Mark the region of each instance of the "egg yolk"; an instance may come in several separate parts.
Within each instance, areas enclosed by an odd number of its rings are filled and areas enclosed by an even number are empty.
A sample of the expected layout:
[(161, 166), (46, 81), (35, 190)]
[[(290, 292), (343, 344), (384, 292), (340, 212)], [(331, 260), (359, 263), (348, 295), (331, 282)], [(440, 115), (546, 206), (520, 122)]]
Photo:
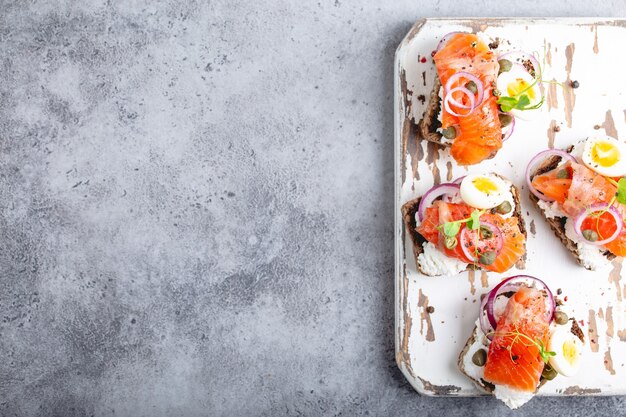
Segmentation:
[(535, 93), (533, 88), (528, 89), (531, 85), (522, 78), (518, 78), (513, 82), (508, 84), (507, 88), (507, 92), (509, 96), (513, 97), (523, 92), (532, 100), (536, 98)]
[(484, 177), (478, 177), (472, 181), (472, 183), (476, 189), (482, 193), (487, 194), (498, 191), (497, 185), (493, 181), (488, 178)]
[(576, 360), (578, 353), (577, 347), (575, 343), (575, 342), (570, 341), (566, 341), (562, 346), (563, 350), (563, 356), (568, 363), (573, 364)]
[(620, 157), (620, 153), (618, 149), (612, 144), (608, 142), (596, 142), (593, 146), (591, 152), (592, 160), (596, 163), (604, 167), (609, 167), (615, 165), (619, 161)]

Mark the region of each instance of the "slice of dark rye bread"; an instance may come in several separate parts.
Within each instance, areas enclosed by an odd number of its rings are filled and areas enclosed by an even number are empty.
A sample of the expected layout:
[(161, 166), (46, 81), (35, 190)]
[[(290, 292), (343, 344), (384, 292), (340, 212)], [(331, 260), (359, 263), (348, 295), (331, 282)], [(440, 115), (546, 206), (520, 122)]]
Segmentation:
[[(474, 382), (480, 389), (489, 394), (493, 393), (495, 388), (493, 384), (483, 379), (478, 380), (469, 375), (468, 371), (465, 367), (464, 360), (466, 355), (470, 354), (470, 350), (473, 344), (477, 341), (478, 333), (478, 328), (475, 326), (471, 335), (458, 357), (457, 365), (459, 369), (463, 374)], [(574, 317), (569, 320), (572, 322), (570, 331), (584, 343), (584, 334), (580, 328)], [(548, 381), (542, 377), (538, 386), (537, 389), (541, 388)], [(486, 349), (487, 349), (487, 346), (482, 346)]]
[(435, 76), (435, 80), (433, 89), (430, 94), (428, 104), (422, 118), (419, 122), (417, 131), (420, 137), (421, 138), (434, 143), (444, 146), (450, 146), (450, 143), (443, 142), (443, 135), (436, 130), (442, 126), (438, 118), (441, 108), (441, 101), (439, 97), (439, 91), (441, 87), (441, 83), (438, 76)]
[[(423, 246), (427, 241), (416, 231), (416, 225), (415, 214), (417, 213), (421, 196), (405, 203), (401, 208), (401, 210), (405, 226), (411, 237), (413, 244), (413, 251), (417, 268), (422, 274), (427, 275), (421, 268), (418, 258), (419, 255), (424, 252)], [(527, 237), (527, 232), (524, 219), (521, 212), (520, 195), (518, 189), (512, 184), (511, 191), (515, 205), (512, 217), (517, 219), (520, 231)], [(525, 267), (526, 253), (516, 264), (517, 268), (522, 269)], [(468, 264), (466, 270), (477, 270), (481, 268), (472, 264)]]
[[(565, 217), (559, 217), (547, 218), (545, 211), (539, 204), (539, 199), (533, 194), (529, 192), (529, 198), (536, 205), (540, 212), (555, 234), (566, 248), (575, 258), (578, 264), (590, 270), (591, 268), (586, 267), (580, 256), (576, 242), (575, 242), (566, 236), (565, 226), (567, 218)], [(536, 176), (550, 171), (556, 168), (559, 164), (562, 158), (558, 156), (553, 156), (542, 163), (531, 176), (531, 180)], [(614, 259), (616, 256), (607, 250), (603, 254), (609, 261)], [(569, 153), (573, 150), (573, 146), (571, 146), (565, 150)]]

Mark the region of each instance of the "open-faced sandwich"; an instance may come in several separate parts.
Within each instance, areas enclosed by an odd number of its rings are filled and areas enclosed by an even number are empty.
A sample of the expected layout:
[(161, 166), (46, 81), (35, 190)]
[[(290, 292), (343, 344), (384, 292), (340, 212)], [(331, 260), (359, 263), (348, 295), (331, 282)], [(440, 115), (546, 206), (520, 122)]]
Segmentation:
[(506, 279), (483, 296), (478, 317), (473, 332), (459, 356), (458, 365), (462, 373), (469, 377), (481, 390), (494, 395), (511, 408), (518, 408), (532, 398), (540, 387), (559, 375), (568, 377), (577, 374), (585, 344), (584, 336), (575, 319), (571, 318), (563, 311), (544, 282), (531, 276), (521, 275)]
[[(477, 35), (463, 32), (456, 32), (443, 36), (433, 56), (437, 72), (435, 83), (427, 108), (418, 126), (421, 138), (449, 147), (451, 154), (459, 165), (472, 165), (495, 156), (504, 141), (513, 133), (516, 117), (531, 114), (542, 105), (544, 100), (539, 87), (541, 72), (539, 62), (533, 55), (518, 51), (512, 51), (497, 56), (488, 44)], [(490, 46), (497, 49), (497, 41)]]
[(524, 221), (520, 209), (519, 192), (511, 182), (496, 174), (469, 175), (459, 178), (456, 182), (443, 184), (434, 187), (422, 196), (409, 201), (401, 207), (406, 229), (411, 235), (417, 267), (423, 274), (432, 276), (456, 274), (467, 269), (483, 269), (496, 272), (508, 271), (515, 263), (520, 268), (524, 268), (526, 233)]
[(531, 192), (530, 198), (536, 203), (554, 232), (582, 266), (593, 271), (609, 265), (614, 256), (626, 257), (626, 229), (622, 226), (626, 215), (626, 177), (626, 144), (610, 137), (591, 137), (571, 147), (567, 151), (557, 150), (547, 150), (536, 155), (528, 165), (526, 175), (529, 188)]

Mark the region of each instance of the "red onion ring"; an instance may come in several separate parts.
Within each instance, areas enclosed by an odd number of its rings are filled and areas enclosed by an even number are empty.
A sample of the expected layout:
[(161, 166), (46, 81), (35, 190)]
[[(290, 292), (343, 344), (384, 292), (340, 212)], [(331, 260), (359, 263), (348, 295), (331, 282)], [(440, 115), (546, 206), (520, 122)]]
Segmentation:
[(495, 329), (491, 326), (486, 309), (487, 302), (489, 298), (489, 292), (482, 297), (479, 313), (479, 320), (481, 329), (488, 339), (492, 340)]
[(462, 176), (458, 178), (453, 181), (453, 184), (458, 184), (460, 185), (463, 180), (466, 176)]
[(539, 153), (533, 157), (527, 166), (525, 176), (527, 185), (529, 189), (535, 196), (541, 200), (549, 202), (554, 201), (554, 200), (547, 197), (535, 189), (532, 184), (531, 176), (534, 172), (533, 170), (535, 166), (539, 162), (544, 160), (548, 156), (558, 156), (564, 159), (569, 160), (575, 163), (577, 162), (576, 158), (572, 155), (562, 150), (558, 150), (550, 149), (551, 150), (546, 150)]
[[(511, 57), (517, 55), (520, 57), (530, 60), (533, 66), (535, 71), (535, 76), (532, 78), (541, 78), (541, 68), (537, 59), (533, 54), (530, 54), (523, 51), (509, 51), (511, 52), (504, 53), (498, 56), (498, 60), (507, 59), (507, 57)], [(514, 60), (510, 61), (514, 63), (519, 64), (523, 67), (519, 62), (514, 62)]]
[[(459, 71), (450, 77), (445, 84), (444, 89), (446, 91), (446, 95), (451, 95), (452, 91), (452, 86), (454, 83), (462, 78), (475, 83), (477, 87), (476, 98), (476, 105), (481, 105), (483, 100), (484, 94), (484, 86), (482, 82), (479, 78), (472, 74), (464, 71)], [(451, 103), (458, 107), (467, 109), (469, 107), (465, 107), (452, 98)], [(469, 92), (469, 95), (474, 96), (474, 93)]]
[(505, 141), (513, 134), (515, 126), (515, 117), (512, 115), (508, 113), (500, 112), (500, 114), (509, 114), (511, 117), (511, 124), (503, 129), (504, 131), (505, 129), (504, 135), (502, 140), (503, 142)]
[[(502, 233), (498, 227), (490, 222), (480, 221), (480, 226), (488, 228), (496, 239), (496, 256), (501, 252), (503, 245), (504, 241)], [(459, 242), (464, 255), (470, 260), (475, 263), (478, 261), (475, 257), (475, 254), (470, 253), (467, 247), (468, 239), (467, 234), (469, 229), (465, 227), (461, 230)]]
[(554, 312), (556, 307), (556, 302), (548, 286), (541, 280), (535, 277), (527, 275), (518, 275), (506, 279), (502, 281), (492, 289), (484, 299), (488, 300), (483, 304), (482, 302), (480, 314), (482, 318), (483, 314), (483, 308), (487, 314), (488, 327), (484, 320), (480, 320), (481, 328), (487, 336), (497, 328), (498, 317), (495, 317), (494, 306), (494, 302), (499, 295), (511, 291), (516, 291), (520, 285), (526, 285), (530, 288), (529, 282), (540, 285), (540, 290), (544, 290), (548, 296), (546, 300), (547, 304), (546, 319), (550, 324), (553, 319)]
[[(609, 243), (617, 238), (623, 229), (623, 220), (620, 214), (614, 206), (610, 206), (606, 203), (593, 204), (588, 210), (583, 210), (579, 216), (575, 220), (574, 228), (578, 236), (582, 238), (584, 242), (593, 245), (600, 246)], [(617, 226), (616, 230), (610, 237), (603, 240), (593, 241), (589, 241), (585, 239), (582, 233), (582, 224), (589, 214), (595, 213), (604, 210), (611, 214), (615, 221)]]
[(466, 32), (462, 32), (456, 31), (458, 32), (451, 32), (444, 35), (439, 42), (435, 50), (435, 52), (438, 52), (448, 41), (451, 37), (457, 34), (461, 33), (465, 33)]
[(445, 183), (434, 187), (427, 191), (422, 198), (418, 207), (418, 215), (421, 222), (424, 218), (426, 208), (430, 207), (437, 198), (447, 194), (451, 194), (458, 193), (460, 188), (458, 184), (449, 183)]
[[(470, 114), (474, 111), (476, 102), (475, 103), (475, 98), (471, 91), (463, 87), (456, 87), (449, 91), (446, 95), (444, 99), (444, 107), (447, 112), (457, 117), (464, 117)], [(471, 103), (469, 107), (461, 104), (460, 108), (468, 109), (468, 113), (462, 114), (458, 113), (452, 110), (450, 106), (450, 101), (453, 100), (452, 93), (457, 91), (461, 91), (467, 95)], [(455, 103), (459, 103), (456, 101), (455, 99)]]
[(453, 105), (459, 108), (464, 109), (468, 109), (470, 114), (473, 110), (472, 104), (468, 105), (462, 103), (455, 99), (452, 93), (459, 91), (463, 93), (469, 97), (470, 102), (472, 102), (472, 98), (474, 98), (473, 104), (475, 101), (474, 94), (470, 90), (465, 87), (461, 86), (454, 88), (446, 95), (446, 99)]

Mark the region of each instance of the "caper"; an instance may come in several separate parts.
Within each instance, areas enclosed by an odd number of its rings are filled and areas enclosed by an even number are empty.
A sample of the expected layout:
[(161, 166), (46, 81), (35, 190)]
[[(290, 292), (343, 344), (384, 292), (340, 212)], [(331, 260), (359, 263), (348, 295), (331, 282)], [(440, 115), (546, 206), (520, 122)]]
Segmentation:
[(594, 231), (590, 229), (585, 229), (587, 230), (583, 230), (582, 233), (583, 237), (588, 241), (593, 242), (597, 241), (599, 236), (598, 236), (597, 232)]
[(450, 139), (454, 139), (456, 136), (456, 130), (454, 126), (450, 126), (450, 127), (443, 129), (442, 133), (445, 138)]
[(465, 88), (466, 88), (472, 92), (474, 94), (478, 93), (477, 92), (477, 86), (475, 82), (473, 81), (469, 81), (469, 82), (465, 84)]
[(500, 214), (506, 214), (512, 211), (512, 206), (510, 202), (509, 201), (505, 201), (496, 207), (496, 212)]
[(492, 95), (496, 97), (502, 96), (501, 95), (501, 91), (496, 88), (495, 87), (492, 91)]
[(495, 251), (487, 251), (480, 254), (479, 259), (480, 264), (485, 265), (490, 265), (494, 263), (495, 261), (496, 255)]
[(562, 169), (558, 171), (557, 170), (556, 178), (561, 179), (565, 179), (569, 178), (569, 173), (566, 169)]
[(512, 62), (506, 59), (502, 59), (498, 61), (499, 67), (500, 65), (499, 72), (499, 73), (506, 72), (510, 71), (512, 67)]
[(552, 380), (557, 376), (557, 372), (550, 366), (546, 364), (542, 372), (542, 377), (547, 380)]
[(456, 237), (445, 236), (444, 241), (445, 247), (448, 249), (453, 249), (457, 246), (458, 242)]
[(501, 127), (505, 127), (509, 125), (512, 121), (512, 116), (508, 114), (504, 113), (500, 113), (499, 115), (499, 119), (501, 124)]
[(487, 357), (487, 353), (485, 349), (479, 349), (474, 353), (472, 357), (472, 361), (476, 366), (480, 366), (481, 367), (485, 365)]
[(561, 325), (565, 325), (568, 321), (569, 319), (567, 314), (561, 311), (555, 311), (554, 315), (554, 319), (557, 324)]
[(480, 233), (480, 237), (483, 239), (488, 239), (494, 236), (492, 230), (485, 226), (480, 226), (480, 230), (479, 228)]

